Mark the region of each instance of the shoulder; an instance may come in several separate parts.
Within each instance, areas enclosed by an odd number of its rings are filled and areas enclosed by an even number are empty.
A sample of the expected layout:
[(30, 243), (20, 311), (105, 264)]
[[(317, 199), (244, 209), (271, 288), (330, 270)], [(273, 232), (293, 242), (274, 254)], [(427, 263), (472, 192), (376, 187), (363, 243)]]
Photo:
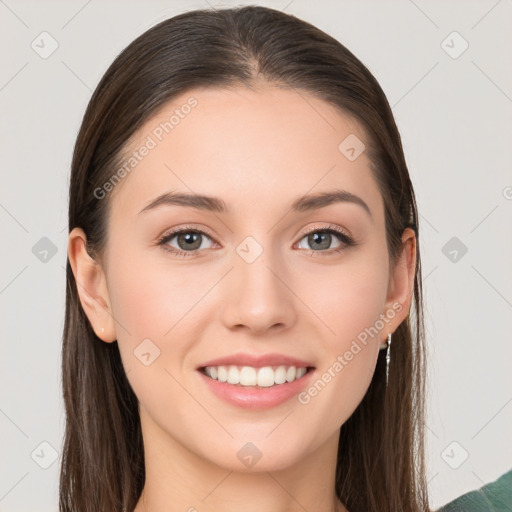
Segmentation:
[(467, 493), (450, 502), (434, 512), (512, 512), (512, 468), (509, 471), (494, 481), (485, 485), (479, 489)]

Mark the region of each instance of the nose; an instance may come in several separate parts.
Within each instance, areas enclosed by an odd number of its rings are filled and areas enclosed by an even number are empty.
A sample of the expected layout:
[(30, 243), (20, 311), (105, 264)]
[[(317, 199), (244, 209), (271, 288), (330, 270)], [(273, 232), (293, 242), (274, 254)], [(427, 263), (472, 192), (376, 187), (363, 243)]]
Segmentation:
[(275, 331), (290, 328), (296, 320), (296, 310), (295, 303), (297, 299), (293, 292), (293, 285), (291, 275), (286, 269), (264, 251), (255, 261), (248, 262), (241, 258), (235, 259), (234, 266), (224, 283), (222, 319), (226, 327), (232, 330), (241, 330), (246, 329), (255, 334), (262, 334), (270, 330)]

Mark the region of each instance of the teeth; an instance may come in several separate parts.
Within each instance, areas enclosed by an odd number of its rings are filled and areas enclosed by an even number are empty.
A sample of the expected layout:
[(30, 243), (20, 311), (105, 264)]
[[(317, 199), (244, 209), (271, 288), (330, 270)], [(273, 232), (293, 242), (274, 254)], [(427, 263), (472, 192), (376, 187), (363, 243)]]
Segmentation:
[[(217, 378), (219, 381), (220, 382), (226, 382), (227, 380), (227, 371), (225, 367), (223, 366), (221, 366), (217, 368), (217, 372), (218, 374)], [(211, 375), (209, 376), (213, 378), (213, 374), (209, 374)], [(216, 368), (214, 367), (213, 367), (214, 369)]]
[(293, 367), (289, 367), (286, 373), (286, 378), (287, 382), (293, 382), (291, 381), (295, 380), (296, 374), (296, 368), (292, 366)]
[(275, 374), (271, 367), (263, 367), (258, 370), (257, 375), (257, 383), (259, 387), (269, 387), (275, 385)]
[(228, 369), (227, 374), (227, 382), (230, 384), (238, 384), (240, 381), (240, 373), (236, 367), (232, 366), (231, 365)]
[(246, 366), (241, 367), (232, 365), (230, 366), (206, 367), (205, 372), (209, 377), (220, 382), (226, 382), (234, 385), (249, 386), (270, 387), (274, 385), (284, 384), (286, 382), (292, 382), (304, 376), (307, 371), (305, 367), (296, 368), (295, 366), (279, 366), (274, 368), (269, 366), (257, 368)]
[[(257, 385), (258, 375), (256, 369), (251, 367), (246, 366), (241, 368), (239, 376), (239, 380), (242, 384), (247, 386), (252, 385)], [(212, 371), (216, 367), (211, 367)]]

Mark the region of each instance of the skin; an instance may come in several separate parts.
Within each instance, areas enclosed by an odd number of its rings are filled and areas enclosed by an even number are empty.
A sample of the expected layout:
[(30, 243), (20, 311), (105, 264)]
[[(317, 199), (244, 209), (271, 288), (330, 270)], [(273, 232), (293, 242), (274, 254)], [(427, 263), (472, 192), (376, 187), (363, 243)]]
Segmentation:
[[(254, 91), (241, 87), (196, 89), (176, 98), (141, 128), (130, 142), (128, 151), (138, 149), (151, 131), (193, 96), (199, 103), (114, 189), (108, 226), (108, 240), (103, 261), (94, 261), (85, 250), (85, 234), (76, 227), (69, 235), (68, 255), (78, 286), (81, 303), (98, 337), (108, 344), (117, 340), (127, 376), (139, 400), (146, 461), (146, 485), (135, 512), (201, 511), (346, 511), (333, 492), (339, 430), (364, 397), (375, 370), (379, 347), (407, 316), (412, 297), (416, 248), (414, 233), (408, 228), (402, 238), (404, 249), (394, 269), (389, 266), (385, 234), (383, 200), (364, 152), (354, 161), (349, 161), (337, 148), (350, 133), (365, 141), (365, 133), (355, 121), (312, 95), (266, 86)], [(264, 411), (241, 410), (211, 394), (194, 369), (203, 362), (235, 352), (280, 353), (311, 361), (320, 377), (361, 333), (396, 303), (402, 308), (307, 405), (294, 399)], [(166, 191), (191, 192), (221, 197), (233, 212), (227, 215), (178, 206), (166, 206), (138, 215), (147, 203)], [(204, 237), (198, 254), (184, 259), (167, 252), (155, 242), (174, 227), (208, 229), (215, 238)], [(304, 194), (342, 188), (364, 199), (371, 211), (370, 217), (360, 205), (344, 202), (307, 212), (290, 212), (291, 202)], [(335, 236), (315, 253), (306, 233), (337, 225), (360, 243), (334, 254), (343, 242)], [(160, 356), (146, 367), (132, 353), (146, 337), (159, 347)], [(262, 246), (263, 253), (249, 265), (235, 250), (250, 235)], [(236, 454), (248, 442), (255, 444), (263, 456), (253, 467), (246, 468)], [(186, 251), (176, 237), (166, 245)]]

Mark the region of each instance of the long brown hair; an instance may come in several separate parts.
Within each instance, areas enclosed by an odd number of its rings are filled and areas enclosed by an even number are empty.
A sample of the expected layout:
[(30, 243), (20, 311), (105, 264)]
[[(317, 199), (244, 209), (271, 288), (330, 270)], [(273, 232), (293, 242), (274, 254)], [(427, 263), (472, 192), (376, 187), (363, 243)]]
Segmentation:
[[(312, 25), (293, 16), (257, 5), (228, 9), (190, 11), (161, 22), (134, 40), (111, 64), (93, 94), (86, 110), (74, 149), (69, 192), (69, 231), (78, 226), (86, 232), (88, 253), (100, 261), (106, 244), (109, 197), (99, 199), (94, 192), (109, 180), (117, 166), (124, 147), (136, 130), (170, 99), (196, 87), (241, 85), (251, 88), (260, 81), (312, 94), (358, 120), (367, 133), (367, 152), (385, 204), (386, 235), (390, 262), (395, 262), (401, 250), (401, 236), (406, 226), (414, 229), (418, 243), (412, 310), (393, 335), (388, 388), (385, 381), (385, 351), (380, 351), (375, 374), (361, 403), (341, 428), (337, 462), (335, 492), (350, 512), (396, 512), (429, 511), (424, 455), (425, 352), (418, 219), (415, 197), (396, 124), (384, 92), (368, 69), (342, 44)], [(138, 401), (126, 377), (117, 343), (104, 343), (96, 336), (80, 304), (75, 279), (68, 259), (65, 320), (62, 353), (62, 377), (66, 422), (60, 478), (60, 512), (133, 512), (145, 482), (145, 464)]]

